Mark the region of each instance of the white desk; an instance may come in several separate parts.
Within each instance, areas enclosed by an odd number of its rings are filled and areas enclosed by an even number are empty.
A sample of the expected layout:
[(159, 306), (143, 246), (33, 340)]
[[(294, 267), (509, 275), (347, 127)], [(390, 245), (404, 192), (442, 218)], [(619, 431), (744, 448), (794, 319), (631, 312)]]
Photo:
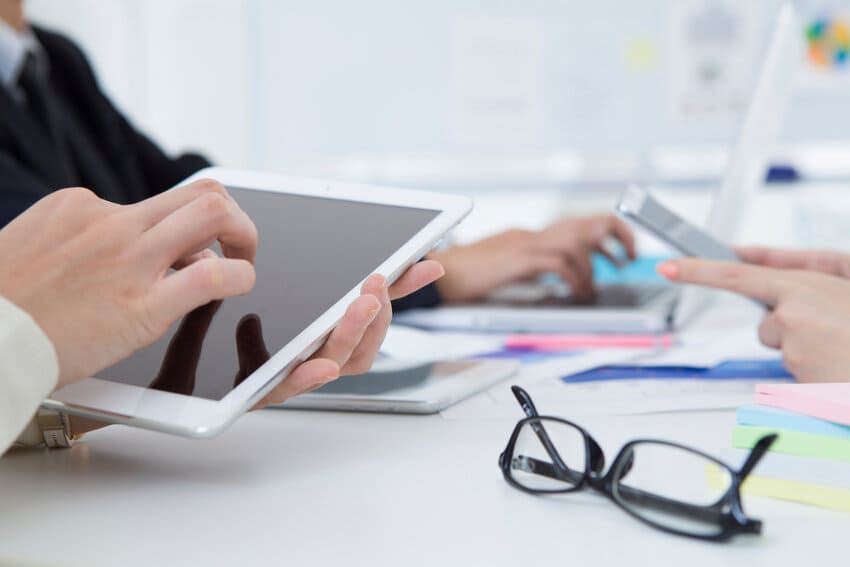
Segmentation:
[[(634, 520), (603, 497), (591, 493), (552, 498), (534, 498), (508, 487), (495, 464), (513, 426), (512, 420), (448, 421), (437, 416), (423, 417), (355, 415), (265, 411), (247, 416), (220, 438), (202, 443), (116, 427), (91, 435), (87, 443), (67, 451), (9, 455), (0, 462), (0, 558), (68, 565), (532, 565), (701, 565), (847, 565), (850, 516), (787, 503), (751, 498), (746, 501), (748, 513), (765, 521), (765, 535), (724, 545), (695, 542), (658, 533)], [(715, 452), (727, 446), (733, 419), (731, 412), (581, 419), (610, 455), (627, 439), (637, 436), (671, 437)]]
[[(745, 502), (748, 513), (765, 521), (765, 535), (724, 545), (696, 542), (659, 533), (631, 518), (603, 497), (592, 493), (536, 499), (506, 485), (495, 463), (520, 412), (511, 417), (448, 420), (438, 415), (425, 417), (267, 411), (247, 415), (220, 437), (209, 441), (191, 441), (117, 426), (91, 434), (84, 443), (68, 451), (11, 454), (0, 460), (0, 559), (51, 565), (406, 565), (648, 565), (659, 566), (742, 565), (750, 566), (849, 565), (846, 537), (850, 537), (850, 515), (770, 500), (750, 498)], [(577, 419), (600, 441), (610, 459), (629, 438), (651, 436), (678, 440), (717, 453), (728, 446), (734, 419), (732, 411), (581, 418)], [(537, 403), (543, 413), (559, 414), (557, 406), (538, 397)]]

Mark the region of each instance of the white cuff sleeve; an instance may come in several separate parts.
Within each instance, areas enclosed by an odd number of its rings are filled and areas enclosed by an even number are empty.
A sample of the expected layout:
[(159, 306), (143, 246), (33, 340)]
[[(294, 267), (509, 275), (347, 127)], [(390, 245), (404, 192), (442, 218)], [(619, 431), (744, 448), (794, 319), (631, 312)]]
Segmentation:
[(57, 356), (50, 340), (34, 320), (24, 311), (0, 296), (0, 455), (4, 452), (22, 432), (37, 410), (41, 402), (56, 386), (59, 372)]

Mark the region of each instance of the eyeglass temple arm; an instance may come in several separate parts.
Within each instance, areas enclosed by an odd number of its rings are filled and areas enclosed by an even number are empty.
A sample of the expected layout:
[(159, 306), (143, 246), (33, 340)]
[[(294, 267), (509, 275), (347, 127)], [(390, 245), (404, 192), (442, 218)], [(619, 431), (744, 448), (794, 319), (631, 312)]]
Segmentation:
[(556, 466), (550, 463), (522, 455), (516, 455), (511, 465), (512, 468), (558, 480), (575, 484), (580, 483), (584, 475), (566, 468), (566, 469)]
[(760, 438), (751, 451), (746, 460), (741, 467), (739, 473), (740, 480), (743, 481), (752, 471), (764, 456), (772, 445), (778, 438), (778, 434), (769, 434)]
[(516, 385), (511, 386), (511, 390), (527, 417), (538, 417), (539, 415), (533, 402), (529, 394), (522, 388)]
[[(723, 515), (717, 504), (709, 507), (691, 504), (671, 499), (625, 485), (619, 483), (618, 491), (623, 499), (631, 502), (636, 503), (678, 516), (703, 520), (709, 522), (718, 522), (722, 519)], [(569, 471), (566, 475), (560, 474), (558, 469), (549, 463), (521, 455), (514, 458), (527, 465), (522, 467), (526, 472), (530, 472), (558, 480), (576, 483), (581, 480), (582, 475)]]
[[(531, 425), (532, 430), (534, 431), (547, 453), (557, 467), (561, 468), (566, 473), (572, 472), (560, 456), (558, 452), (541, 423)], [(516, 385), (512, 385), (511, 390), (527, 417), (531, 418), (540, 416), (529, 394), (522, 388)]]

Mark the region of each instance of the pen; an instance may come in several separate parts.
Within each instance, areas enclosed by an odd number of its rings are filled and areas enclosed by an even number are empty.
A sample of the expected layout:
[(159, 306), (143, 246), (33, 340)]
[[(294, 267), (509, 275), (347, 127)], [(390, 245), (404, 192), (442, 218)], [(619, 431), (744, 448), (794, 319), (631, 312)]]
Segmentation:
[(547, 351), (592, 348), (640, 348), (669, 347), (673, 346), (673, 337), (669, 334), (657, 335), (541, 335), (527, 334), (529, 335), (514, 335), (507, 338), (505, 344), (505, 348), (520, 350), (536, 350)]

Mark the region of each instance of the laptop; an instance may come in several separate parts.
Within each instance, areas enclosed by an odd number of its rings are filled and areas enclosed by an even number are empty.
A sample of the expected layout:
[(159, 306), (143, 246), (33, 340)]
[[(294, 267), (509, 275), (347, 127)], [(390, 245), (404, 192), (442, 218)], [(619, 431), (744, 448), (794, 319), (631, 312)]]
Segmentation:
[[(395, 322), (424, 328), (502, 332), (529, 332), (658, 333), (682, 326), (704, 307), (711, 296), (709, 291), (660, 283), (611, 284), (599, 286), (596, 298), (587, 305), (573, 302), (565, 283), (535, 283), (508, 286), (479, 303), (433, 309), (421, 309), (395, 315)], [(721, 241), (732, 242), (745, 216), (750, 198), (763, 182), (768, 165), (768, 155), (777, 140), (779, 127), (793, 79), (790, 62), (796, 61), (799, 47), (795, 12), (791, 3), (785, 3), (780, 10), (767, 53), (744, 123), (722, 182), (713, 199), (712, 206), (705, 228)]]

